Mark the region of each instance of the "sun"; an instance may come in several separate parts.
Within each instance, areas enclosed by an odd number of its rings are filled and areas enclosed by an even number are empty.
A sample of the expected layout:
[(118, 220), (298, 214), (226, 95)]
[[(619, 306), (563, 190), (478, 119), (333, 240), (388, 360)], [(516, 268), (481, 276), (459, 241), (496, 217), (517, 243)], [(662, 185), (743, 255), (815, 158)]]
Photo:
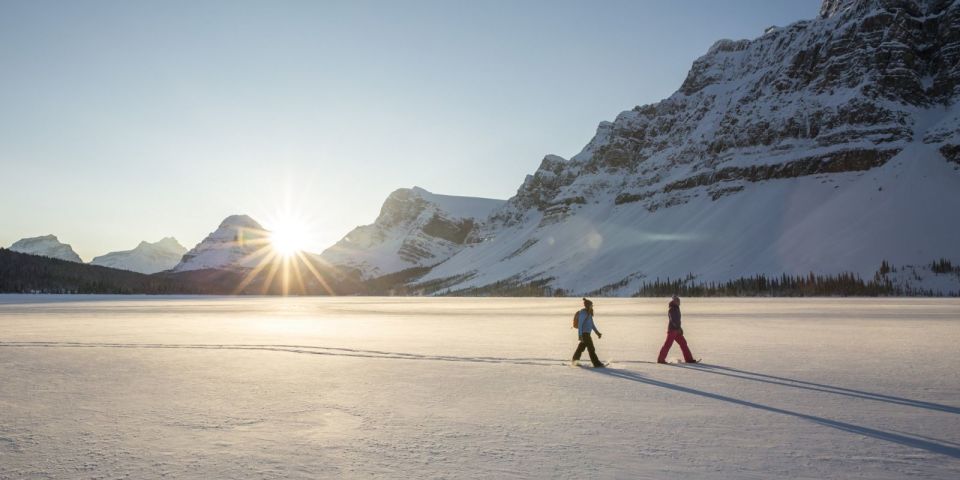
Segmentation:
[(262, 294), (273, 292), (280, 292), (285, 296), (291, 294), (307, 295), (321, 290), (328, 295), (336, 295), (328, 279), (334, 268), (318, 255), (308, 252), (317, 246), (318, 235), (317, 224), (311, 216), (305, 214), (291, 205), (297, 205), (288, 198), (286, 208), (279, 208), (271, 215), (265, 214), (264, 229), (257, 231), (256, 242), (250, 242), (250, 251), (238, 262), (244, 265), (253, 265), (237, 284), (234, 290), (235, 294), (250, 293), (257, 290)]
[(288, 258), (296, 255), (308, 246), (309, 237), (309, 233), (305, 223), (293, 217), (279, 219), (273, 223), (270, 233), (270, 243), (272, 248), (276, 254), (284, 258)]

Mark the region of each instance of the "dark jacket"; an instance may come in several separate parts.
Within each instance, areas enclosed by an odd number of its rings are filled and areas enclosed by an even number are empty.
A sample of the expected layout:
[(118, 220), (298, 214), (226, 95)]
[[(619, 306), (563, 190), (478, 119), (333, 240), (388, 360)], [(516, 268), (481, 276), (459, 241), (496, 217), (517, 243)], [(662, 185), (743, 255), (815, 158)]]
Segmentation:
[(668, 331), (673, 331), (681, 329), (681, 313), (678, 305), (670, 305), (668, 312), (668, 316), (669, 320)]

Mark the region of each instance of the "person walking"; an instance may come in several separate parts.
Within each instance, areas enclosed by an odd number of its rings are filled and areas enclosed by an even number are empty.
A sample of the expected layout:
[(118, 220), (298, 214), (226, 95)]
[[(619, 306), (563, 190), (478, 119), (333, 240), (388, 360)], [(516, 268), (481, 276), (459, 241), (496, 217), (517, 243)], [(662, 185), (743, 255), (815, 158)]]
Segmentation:
[(593, 319), (593, 302), (583, 297), (583, 302), (584, 308), (576, 313), (579, 343), (572, 359), (574, 366), (578, 363), (582, 353), (586, 349), (594, 368), (603, 368), (606, 366), (598, 359), (592, 339), (591, 332), (597, 332), (598, 339), (602, 337), (602, 333), (597, 329)]
[(666, 357), (674, 341), (678, 343), (683, 354), (685, 363), (698, 363), (698, 360), (694, 359), (692, 354), (683, 335), (683, 330), (681, 325), (680, 298), (674, 295), (668, 305), (668, 317), (669, 321), (668, 326), (667, 337), (660, 351), (658, 358), (657, 363), (666, 363)]

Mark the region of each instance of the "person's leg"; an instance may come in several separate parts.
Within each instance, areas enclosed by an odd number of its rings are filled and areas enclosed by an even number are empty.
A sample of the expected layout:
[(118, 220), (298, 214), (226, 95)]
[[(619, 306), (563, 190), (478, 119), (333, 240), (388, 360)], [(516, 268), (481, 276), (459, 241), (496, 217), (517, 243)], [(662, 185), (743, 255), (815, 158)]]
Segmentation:
[(596, 354), (595, 347), (592, 341), (592, 337), (588, 334), (583, 336), (586, 343), (586, 347), (591, 361), (594, 367), (602, 365)]
[(662, 363), (666, 361), (666, 357), (674, 341), (674, 339), (677, 333), (676, 331), (668, 331), (666, 339), (660, 351), (657, 362)]
[(678, 334), (676, 337), (676, 341), (678, 344), (683, 354), (685, 362), (691, 363), (695, 360), (682, 334)]
[(584, 350), (587, 346), (585, 342), (584, 341), (584, 336), (580, 336), (580, 341), (572, 359), (574, 361), (579, 361), (580, 357)]

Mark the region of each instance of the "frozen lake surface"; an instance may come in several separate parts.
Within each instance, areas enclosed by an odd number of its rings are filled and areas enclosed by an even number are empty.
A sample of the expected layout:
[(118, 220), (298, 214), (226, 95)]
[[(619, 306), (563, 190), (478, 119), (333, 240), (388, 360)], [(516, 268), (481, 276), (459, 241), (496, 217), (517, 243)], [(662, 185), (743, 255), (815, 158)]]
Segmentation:
[(596, 321), (604, 336), (596, 342), (601, 359), (614, 360), (608, 371), (564, 366), (577, 343), (570, 323), (579, 299), (360, 298), (200, 298), (0, 296), (0, 478), (528, 478), (843, 479), (960, 478), (960, 300), (944, 299), (684, 299), (683, 329), (702, 366), (658, 365), (654, 362), (666, 328), (666, 299), (596, 299)]

